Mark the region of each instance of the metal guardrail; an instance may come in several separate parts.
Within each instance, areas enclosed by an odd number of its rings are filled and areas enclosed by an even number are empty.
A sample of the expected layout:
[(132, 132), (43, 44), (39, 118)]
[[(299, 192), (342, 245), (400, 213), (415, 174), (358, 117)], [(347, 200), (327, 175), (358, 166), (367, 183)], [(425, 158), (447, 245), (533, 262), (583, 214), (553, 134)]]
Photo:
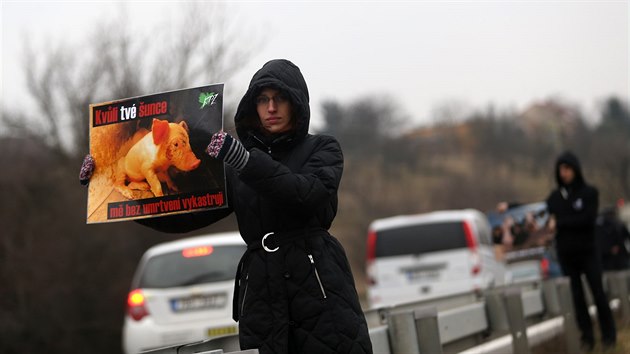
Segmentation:
[[(482, 293), (474, 292), (374, 309), (365, 312), (374, 352), (386, 354), (436, 354), (458, 352), (469, 354), (478, 353), (530, 353), (532, 347), (559, 335), (564, 336), (566, 353), (580, 353), (579, 333), (575, 320), (571, 292), (568, 278), (557, 278), (541, 282), (523, 283), (490, 289)], [(180, 346), (176, 346), (142, 352), (146, 354), (203, 353), (223, 354), (223, 350), (236, 350), (230, 353), (254, 354), (259, 351), (238, 351), (238, 334)], [(626, 325), (630, 320), (630, 271), (606, 272), (604, 281), (609, 299), (618, 302), (617, 310)]]
[[(423, 336), (421, 328), (423, 319), (416, 315), (414, 319), (417, 332), (415, 338), (422, 342), (416, 346), (409, 343), (398, 345), (400, 329), (391, 330), (388, 339), (392, 353), (434, 353), (435, 349), (423, 351), (421, 347), (429, 345), (426, 340), (441, 344), (441, 352), (526, 353), (530, 353), (531, 347), (544, 342), (560, 334), (564, 336), (565, 346), (568, 353), (579, 353), (579, 332), (576, 326), (570, 287), (568, 278), (559, 278), (535, 283), (521, 284), (488, 290), (475, 301), (438, 311), (437, 317), (438, 335)], [(630, 322), (630, 302), (628, 290), (630, 283), (630, 271), (606, 273), (604, 281), (608, 290), (609, 299), (617, 302), (622, 321)], [(400, 311), (396, 305), (389, 310), (389, 319), (393, 316), (407, 316), (408, 328), (404, 338), (408, 342), (414, 329), (409, 320), (409, 311)], [(373, 337), (373, 343), (382, 338)], [(378, 342), (379, 348), (384, 346)], [(385, 321), (382, 326), (387, 325)]]
[(211, 354), (257, 354), (259, 353), (258, 349), (254, 349), (241, 351), (239, 342), (238, 335), (227, 335), (206, 340), (180, 345), (169, 346), (157, 349), (149, 350), (141, 352), (141, 354)]

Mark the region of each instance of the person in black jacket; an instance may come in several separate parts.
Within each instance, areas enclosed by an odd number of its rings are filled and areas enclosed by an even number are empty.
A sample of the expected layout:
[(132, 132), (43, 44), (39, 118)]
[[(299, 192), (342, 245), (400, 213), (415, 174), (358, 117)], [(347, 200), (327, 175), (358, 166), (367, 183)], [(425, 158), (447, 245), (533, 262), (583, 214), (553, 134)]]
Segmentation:
[(605, 271), (625, 270), (629, 268), (630, 262), (630, 257), (626, 245), (630, 240), (630, 234), (624, 224), (618, 218), (616, 208), (611, 207), (604, 210), (597, 220), (596, 225), (596, 233), (603, 269)]
[[(328, 231), (337, 211), (337, 192), (343, 169), (343, 155), (339, 144), (334, 137), (308, 134), (310, 116), (308, 88), (299, 68), (288, 60), (271, 60), (255, 73), (246, 92), (239, 105), (234, 119), (239, 141), (224, 132), (214, 134), (207, 149), (209, 156), (225, 161), (229, 208), (225, 209), (139, 220), (141, 224), (166, 232), (185, 232), (206, 226), (234, 212), (237, 218), (240, 233), (248, 246), (240, 261), (235, 281), (233, 317), (239, 324), (239, 341), (242, 349), (259, 349), (261, 353), (372, 353), (367, 324), (359, 302), (351, 269), (342, 245)], [(84, 181), (90, 169), (89, 163), (83, 166), (80, 179)]]
[(581, 338), (583, 346), (590, 350), (594, 347), (594, 336), (592, 324), (585, 299), (581, 276), (585, 276), (594, 298), (602, 336), (602, 342), (605, 347), (615, 346), (616, 340), (616, 332), (614, 320), (603, 288), (601, 263), (597, 251), (595, 239), (595, 225), (598, 209), (598, 190), (586, 183), (583, 177), (579, 161), (575, 155), (570, 152), (565, 152), (557, 159), (555, 171), (558, 188), (551, 192), (547, 200), (547, 207), (555, 223), (556, 233), (555, 239), (557, 252), (563, 273), (570, 278), (572, 294), (578, 325), (581, 331)]

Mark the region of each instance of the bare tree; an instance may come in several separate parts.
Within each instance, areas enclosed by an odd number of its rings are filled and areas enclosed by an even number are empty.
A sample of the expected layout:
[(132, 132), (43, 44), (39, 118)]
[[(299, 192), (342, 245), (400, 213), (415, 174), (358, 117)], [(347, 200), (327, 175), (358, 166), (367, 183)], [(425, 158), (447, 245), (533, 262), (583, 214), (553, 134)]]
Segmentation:
[(324, 115), (325, 125), (322, 132), (334, 135), (340, 142), (345, 152), (359, 157), (369, 154), (380, 153), (383, 145), (407, 128), (408, 118), (402, 111), (395, 100), (388, 96), (379, 95), (362, 97), (345, 106), (333, 100), (326, 101), (322, 106)]
[(630, 112), (626, 103), (615, 97), (611, 97), (605, 103), (602, 108), (602, 119), (598, 127), (595, 129), (593, 142), (589, 146), (594, 163), (598, 168), (599, 174), (608, 187), (614, 192), (616, 198), (623, 197), (630, 198)]
[(31, 113), (8, 111), (3, 112), (2, 123), (14, 133), (39, 137), (51, 147), (71, 156), (87, 152), (88, 140), (88, 104), (92, 103), (217, 82), (225, 82), (240, 69), (257, 47), (254, 43), (242, 41), (241, 34), (224, 11), (224, 4), (211, 2), (197, 3), (185, 3), (185, 8), (177, 22), (162, 24), (145, 33), (132, 32), (131, 28), (118, 18), (116, 22), (100, 23), (82, 45), (72, 47), (62, 45), (46, 50), (26, 46), (24, 50), (24, 67), (28, 91), (38, 109)]

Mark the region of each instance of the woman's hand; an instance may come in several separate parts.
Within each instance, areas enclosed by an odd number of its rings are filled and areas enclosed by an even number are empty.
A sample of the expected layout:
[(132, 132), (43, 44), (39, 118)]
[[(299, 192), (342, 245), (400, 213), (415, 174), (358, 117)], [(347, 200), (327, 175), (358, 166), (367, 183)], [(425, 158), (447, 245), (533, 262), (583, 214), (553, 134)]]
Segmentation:
[(95, 168), (95, 163), (93, 157), (89, 154), (87, 154), (84, 159), (80, 170), (79, 176), (79, 180), (82, 185), (87, 185), (89, 182), (91, 178)]
[(249, 153), (241, 143), (228, 134), (223, 131), (220, 131), (212, 135), (211, 141), (206, 150), (207, 154), (212, 157), (223, 161), (238, 171), (239, 171), (246, 165), (249, 158)]

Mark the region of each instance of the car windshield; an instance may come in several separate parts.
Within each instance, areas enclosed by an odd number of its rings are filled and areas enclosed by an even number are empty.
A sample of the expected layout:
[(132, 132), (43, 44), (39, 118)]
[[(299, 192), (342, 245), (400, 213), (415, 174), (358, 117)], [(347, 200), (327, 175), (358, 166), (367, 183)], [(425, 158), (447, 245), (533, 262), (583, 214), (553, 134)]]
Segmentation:
[(377, 232), (376, 251), (376, 257), (386, 257), (402, 255), (427, 253), (466, 247), (466, 241), (462, 222), (445, 222), (441, 223), (433, 223), (414, 225), (404, 227), (382, 230)]
[(245, 246), (235, 245), (228, 246), (209, 246), (176, 251), (150, 258), (143, 270), (139, 286), (143, 288), (167, 288), (230, 280), (234, 278), (238, 262), (245, 250)]

